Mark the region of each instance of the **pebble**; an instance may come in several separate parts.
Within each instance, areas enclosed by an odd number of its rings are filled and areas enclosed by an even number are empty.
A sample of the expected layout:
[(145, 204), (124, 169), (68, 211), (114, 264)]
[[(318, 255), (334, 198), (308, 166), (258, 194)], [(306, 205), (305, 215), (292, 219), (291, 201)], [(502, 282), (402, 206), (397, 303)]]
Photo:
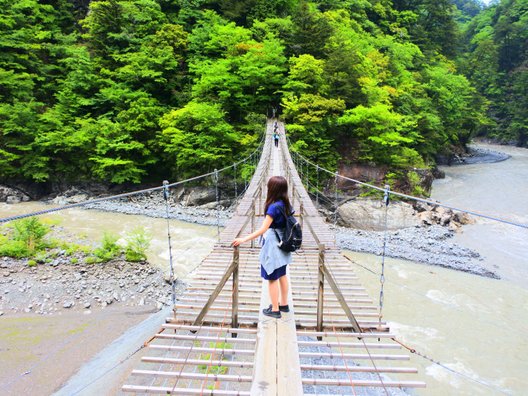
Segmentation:
[(85, 302), (84, 304), (84, 308), (88, 309), (89, 308), (91, 307), (91, 303), (89, 302)]
[(68, 301), (64, 302), (63, 307), (64, 308), (70, 308), (74, 306), (74, 302), (70, 300), (71, 301)]

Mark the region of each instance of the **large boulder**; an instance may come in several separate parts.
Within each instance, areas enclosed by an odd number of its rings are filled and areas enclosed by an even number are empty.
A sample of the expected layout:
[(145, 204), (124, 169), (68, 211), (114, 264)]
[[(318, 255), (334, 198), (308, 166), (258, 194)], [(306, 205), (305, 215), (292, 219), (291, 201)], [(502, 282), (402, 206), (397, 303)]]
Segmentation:
[[(381, 201), (365, 200), (354, 200), (346, 203), (338, 207), (338, 216), (340, 225), (352, 228), (374, 231), (384, 231), (385, 208)], [(416, 216), (412, 205), (400, 202), (391, 202), (388, 207), (387, 220), (387, 228), (390, 230), (395, 230), (403, 228), (418, 226), (422, 223), (421, 219)]]
[(182, 204), (186, 206), (197, 206), (206, 204), (211, 202), (216, 201), (216, 192), (215, 188), (205, 187), (196, 187), (187, 190), (184, 194), (182, 200)]
[(28, 195), (16, 189), (4, 186), (0, 186), (0, 202), (13, 203), (26, 202), (31, 200)]

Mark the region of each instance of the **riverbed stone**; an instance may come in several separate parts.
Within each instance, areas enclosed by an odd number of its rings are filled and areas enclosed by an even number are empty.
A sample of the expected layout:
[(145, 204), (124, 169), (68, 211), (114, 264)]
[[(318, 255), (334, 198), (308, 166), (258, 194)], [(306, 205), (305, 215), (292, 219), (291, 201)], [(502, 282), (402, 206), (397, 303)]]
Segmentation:
[[(366, 200), (352, 200), (338, 207), (338, 221), (340, 225), (356, 229), (372, 231), (379, 231), (384, 230), (385, 208), (380, 201)], [(387, 215), (387, 229), (392, 230), (417, 226), (421, 223), (420, 219), (416, 216), (412, 205), (400, 202), (394, 202), (389, 205)]]
[(30, 200), (30, 197), (26, 194), (19, 190), (5, 186), (0, 185), (0, 202), (5, 202), (9, 204), (14, 204), (22, 202), (26, 202)]
[(194, 206), (203, 205), (211, 202), (216, 200), (216, 191), (214, 188), (204, 187), (196, 187), (191, 190), (185, 193), (183, 198), (182, 203), (187, 206)]

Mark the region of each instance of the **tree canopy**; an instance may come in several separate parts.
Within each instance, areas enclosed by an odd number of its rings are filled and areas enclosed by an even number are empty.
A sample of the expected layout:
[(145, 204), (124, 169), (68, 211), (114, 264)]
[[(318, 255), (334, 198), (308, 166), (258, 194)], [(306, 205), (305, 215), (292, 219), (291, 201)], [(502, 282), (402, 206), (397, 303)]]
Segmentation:
[(526, 143), (526, 102), (527, 0), (507, 0), (486, 9), (479, 1), (417, 0), (355, 0), (255, 0), (239, 1), (185, 0), (94, 0), (86, 2), (20, 0), (0, 1), (0, 179), (40, 182), (98, 180), (110, 183), (140, 183), (181, 178), (228, 165), (253, 149), (263, 128), (262, 117), (278, 107), (287, 127), (294, 149), (323, 166), (334, 168), (341, 162), (356, 162), (386, 167), (403, 179), (410, 169), (434, 167), (436, 157), (464, 146), (477, 132)]

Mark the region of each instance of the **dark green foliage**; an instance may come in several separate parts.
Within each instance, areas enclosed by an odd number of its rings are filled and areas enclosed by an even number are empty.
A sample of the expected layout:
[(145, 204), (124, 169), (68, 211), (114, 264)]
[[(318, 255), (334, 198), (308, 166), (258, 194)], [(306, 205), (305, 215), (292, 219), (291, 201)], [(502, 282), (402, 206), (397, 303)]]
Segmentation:
[(459, 60), (462, 69), (481, 94), (490, 102), (489, 114), (493, 122), (488, 123), (481, 129), (480, 133), (504, 142), (516, 143), (521, 146), (528, 146), (527, 82), (528, 78), (528, 0), (503, 0), (498, 4), (483, 10), (467, 23), (464, 40), (465, 52)]

